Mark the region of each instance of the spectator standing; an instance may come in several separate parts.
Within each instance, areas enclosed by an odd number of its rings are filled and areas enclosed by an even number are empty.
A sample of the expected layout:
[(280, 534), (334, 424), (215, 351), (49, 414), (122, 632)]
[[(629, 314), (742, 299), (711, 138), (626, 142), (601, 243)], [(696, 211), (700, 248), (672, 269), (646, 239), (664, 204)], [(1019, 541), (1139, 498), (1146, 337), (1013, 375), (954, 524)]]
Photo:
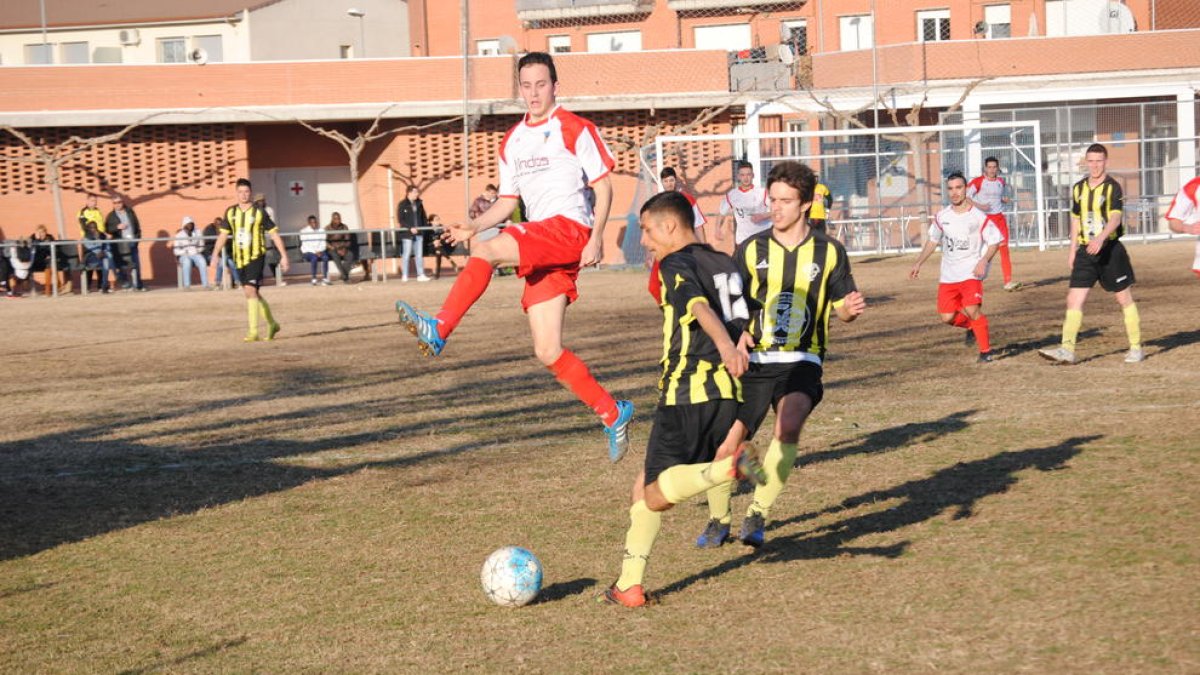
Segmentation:
[[(44, 225), (38, 225), (31, 241), (34, 248), (33, 273), (42, 272), (44, 291), (48, 295), (51, 291), (55, 266), (59, 277), (59, 291), (65, 293), (70, 293), (72, 289), (71, 279), (67, 260), (62, 247), (52, 245), (55, 239), (47, 230)], [(52, 264), (51, 255), (56, 258)]]
[(430, 277), (425, 275), (423, 263), (423, 231), (429, 226), (423, 202), (420, 198), (418, 189), (414, 186), (410, 186), (405, 199), (398, 204), (397, 219), (400, 228), (401, 254), (401, 274), (403, 283), (409, 281), (409, 259), (415, 257), (415, 270), (417, 274), (417, 280), (421, 282), (430, 281)]
[[(326, 235), (315, 215), (309, 215), (306, 226), (300, 230), (300, 248), (303, 259), (311, 265), (311, 285), (317, 285), (322, 284), (329, 285), (328, 272), (329, 259), (326, 253), (327, 247)], [(318, 279), (318, 263), (321, 263), (321, 273)]]
[(326, 242), (328, 259), (332, 260), (339, 270), (343, 283), (347, 284), (351, 283), (350, 276), (355, 260), (355, 251), (353, 245), (353, 236), (349, 233), (347, 225), (342, 222), (340, 213), (334, 211), (331, 215), (331, 220), (326, 229)]
[[(222, 287), (224, 269), (228, 268), (232, 288), (236, 288), (240, 285), (240, 281), (237, 269), (233, 261), (232, 240), (227, 240), (224, 246), (224, 264), (216, 264), (214, 289)], [(214, 260), (215, 240), (219, 235), (220, 229), (224, 221), (219, 216), (203, 229), (204, 243), (204, 257), (211, 266)]]
[(142, 233), (139, 220), (133, 209), (125, 204), (122, 197), (116, 195), (112, 196), (112, 209), (105, 220), (105, 230), (116, 242), (113, 246), (114, 260), (117, 270), (118, 278), (123, 288), (141, 291), (149, 290), (144, 285), (140, 266), (139, 243)]
[(89, 271), (95, 271), (98, 275), (97, 289), (104, 293), (109, 293), (109, 274), (115, 265), (107, 241), (107, 237), (101, 232), (95, 222), (89, 219), (84, 224), (84, 233), (82, 241), (82, 258), (84, 266), (81, 282), (84, 286), (85, 290), (90, 287)]
[(203, 287), (208, 289), (208, 278), (206, 262), (203, 255), (204, 243), (201, 233), (196, 230), (194, 220), (189, 216), (184, 216), (182, 220), (182, 228), (176, 233), (173, 243), (173, 250), (182, 268), (182, 280), (184, 289), (191, 289), (191, 267), (195, 267)]
[[(85, 198), (85, 205), (80, 210), (77, 215), (80, 228), (80, 239), (87, 239), (87, 224), (92, 222), (101, 238), (106, 238), (105, 219), (103, 213), (97, 208), (97, 197), (89, 193)], [(97, 268), (84, 272), (84, 281), (85, 287), (91, 279), (100, 273)], [(98, 279), (97, 286), (101, 284)]]

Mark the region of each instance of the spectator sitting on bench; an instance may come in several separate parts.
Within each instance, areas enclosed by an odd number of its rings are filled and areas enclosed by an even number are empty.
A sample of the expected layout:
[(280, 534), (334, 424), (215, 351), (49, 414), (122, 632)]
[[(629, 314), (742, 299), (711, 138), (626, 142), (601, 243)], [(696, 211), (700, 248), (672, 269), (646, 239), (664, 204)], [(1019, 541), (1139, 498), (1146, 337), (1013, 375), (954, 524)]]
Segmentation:
[(348, 231), (347, 225), (342, 222), (340, 213), (334, 211), (331, 216), (331, 222), (326, 227), (327, 256), (336, 264), (344, 284), (351, 284), (350, 273), (355, 261), (355, 253), (352, 238)]
[(33, 249), (27, 238), (21, 238), (5, 252), (8, 257), (12, 273), (12, 278), (10, 289), (19, 294), (23, 291), (28, 293), (30, 273), (33, 262)]
[(182, 220), (182, 227), (176, 234), (172, 243), (174, 253), (181, 267), (181, 277), (183, 289), (191, 289), (191, 270), (195, 267), (202, 285), (205, 289), (209, 288), (206, 262), (202, 254), (204, 246), (202, 235), (196, 230), (194, 220), (189, 216), (184, 216)]
[(84, 235), (82, 242), (83, 258), (83, 268), (81, 276), (81, 281), (86, 291), (90, 286), (89, 272), (95, 271), (99, 274), (98, 289), (103, 293), (110, 293), (109, 276), (114, 267), (114, 262), (106, 237), (95, 223), (89, 220), (83, 223)]
[[(320, 227), (318, 219), (314, 214), (307, 217), (307, 225), (300, 230), (300, 249), (303, 260), (310, 263), (311, 269), (311, 285), (317, 285), (322, 284), (329, 285), (328, 272), (329, 258), (326, 253), (327, 244), (324, 230)], [(320, 277), (318, 279), (318, 262), (322, 265)]]
[[(69, 264), (63, 247), (50, 245), (56, 240), (47, 230), (44, 225), (38, 225), (31, 240), (34, 250), (32, 273), (43, 272), (43, 278), (44, 294), (50, 294), (52, 287), (52, 280), (55, 266), (59, 277), (59, 293), (70, 293), (72, 288)], [(56, 259), (52, 265), (51, 255), (55, 255)]]

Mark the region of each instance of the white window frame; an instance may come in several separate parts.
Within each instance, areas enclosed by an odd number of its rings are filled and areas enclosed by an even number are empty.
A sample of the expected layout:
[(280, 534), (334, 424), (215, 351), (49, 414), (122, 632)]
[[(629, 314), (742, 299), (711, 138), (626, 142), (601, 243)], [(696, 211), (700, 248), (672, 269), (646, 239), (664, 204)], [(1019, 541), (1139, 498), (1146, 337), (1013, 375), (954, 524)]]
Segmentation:
[(480, 39), (475, 41), (475, 52), (477, 56), (492, 56), (500, 54), (500, 39)]
[[(1012, 37), (1011, 3), (986, 5), (984, 8), (984, 20), (987, 25), (987, 33), (986, 37), (989, 39), (1003, 39)], [(1000, 36), (995, 35), (995, 26), (1003, 25), (1008, 27), (1008, 35)], [(1003, 21), (998, 20), (994, 22), (988, 18), (989, 14), (993, 15), (1003, 12)]]
[[(24, 61), (28, 65), (47, 65), (54, 64), (54, 47), (53, 43), (35, 43), (33, 44), (25, 44), (23, 50)], [(39, 51), (45, 60), (35, 60)]]
[[(808, 23), (807, 19), (789, 19), (781, 21), (781, 41), (790, 45), (791, 28), (805, 28), (806, 32), (805, 46), (806, 52), (809, 51), (808, 46), (808, 38), (810, 37), (807, 32), (808, 27)], [(803, 54), (795, 54), (796, 58)]]
[[(90, 53), (90, 44), (86, 41), (72, 41), (59, 43), (60, 64), (85, 64), (91, 62)], [(73, 60), (68, 57), (68, 48), (76, 48), (82, 45), (83, 51), (83, 60)]]
[[(642, 34), (640, 30), (630, 31), (610, 31), (587, 34), (587, 52), (592, 53), (630, 52), (642, 51)], [(613, 43), (614, 38), (622, 38), (630, 40), (629, 44), (634, 45), (626, 48), (624, 43), (620, 43), (618, 49), (602, 48), (594, 48), (603, 46), (602, 40), (607, 39), (610, 47)]]
[[(188, 58), (188, 53), (187, 38), (183, 36), (173, 36), (169, 37), (157, 38), (156, 43), (156, 61), (159, 63), (187, 63)], [(178, 60), (168, 60), (167, 45), (177, 43), (181, 48)]]
[[(874, 32), (873, 23), (873, 18), (871, 14), (839, 15), (839, 51), (853, 51), (869, 49), (873, 47)], [(852, 42), (846, 39), (851, 35), (855, 38)], [(851, 34), (847, 29), (853, 26), (854, 30)]]
[[(727, 51), (741, 51), (753, 48), (753, 31), (751, 25), (747, 23), (738, 23), (734, 24), (712, 24), (693, 26), (693, 45), (698, 49), (721, 49)], [(734, 32), (739, 33), (736, 41), (725, 44), (701, 46), (701, 35), (712, 36), (719, 36), (724, 33), (732, 34)]]
[[(944, 8), (940, 9), (934, 9), (920, 10), (916, 12), (916, 42), (931, 42), (948, 41), (950, 38), (950, 23), (951, 17), (949, 8)], [(935, 37), (930, 39), (925, 37), (924, 25), (926, 21), (935, 21)], [(941, 31), (944, 20), (947, 34), (944, 38), (941, 35)]]
[(559, 35), (551, 35), (547, 36), (547, 52), (551, 54), (564, 53), (569, 53), (572, 47), (570, 35), (561, 34)]
[[(803, 138), (792, 137), (788, 139), (788, 155), (793, 158), (802, 157), (807, 154), (805, 147), (807, 139)], [(787, 120), (785, 123), (787, 133), (800, 133), (807, 130), (807, 120)]]

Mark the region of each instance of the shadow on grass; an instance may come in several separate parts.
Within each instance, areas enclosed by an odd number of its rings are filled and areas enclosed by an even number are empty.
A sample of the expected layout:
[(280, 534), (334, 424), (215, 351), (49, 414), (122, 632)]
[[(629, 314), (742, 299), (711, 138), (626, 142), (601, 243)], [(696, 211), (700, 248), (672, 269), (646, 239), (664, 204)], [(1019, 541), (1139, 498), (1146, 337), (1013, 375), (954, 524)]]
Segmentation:
[(172, 659), (162, 661), (145, 667), (120, 671), (121, 675), (141, 675), (171, 669), (175, 666), (179, 666), (191, 661), (204, 658), (232, 648), (240, 646), (248, 642), (248, 638), (244, 636), (236, 639), (225, 640), (209, 646)]
[(47, 582), (28, 585), (2, 592), (0, 592), (0, 601), (15, 596), (46, 589), (56, 586), (58, 582)]
[(716, 577), (752, 563), (773, 563), (830, 558), (846, 555), (867, 555), (893, 559), (902, 556), (912, 543), (906, 540), (880, 546), (852, 546), (853, 541), (865, 536), (899, 531), (907, 527), (933, 519), (948, 511), (954, 520), (969, 518), (980, 500), (989, 496), (1003, 494), (1018, 482), (1018, 473), (1028, 470), (1051, 471), (1066, 469), (1068, 461), (1101, 435), (1071, 437), (1056, 445), (1016, 451), (1004, 451), (984, 459), (955, 464), (922, 479), (907, 482), (888, 489), (868, 492), (845, 500), (838, 505), (813, 513), (802, 514), (775, 524), (774, 529), (828, 515), (843, 514), (856, 509), (886, 502), (899, 501), (893, 506), (859, 515), (847, 515), (836, 522), (793, 534), (769, 538), (763, 548), (724, 562), (711, 568), (672, 583), (658, 592), (660, 597), (683, 590), (698, 581)]
[(966, 429), (969, 425), (968, 418), (977, 413), (977, 409), (954, 412), (938, 420), (909, 423), (872, 432), (858, 439), (841, 441), (833, 444), (830, 449), (801, 455), (795, 460), (795, 468), (827, 461), (833, 461), (855, 455), (867, 455), (896, 450), (915, 443), (927, 443), (937, 439)]
[[(1061, 343), (1061, 335), (1049, 335), (1042, 338), (1026, 341), (1009, 343), (998, 348), (1002, 358), (1012, 358), (1028, 352), (1033, 352), (1040, 349), (1056, 346)], [(1080, 332), (1077, 339), (1089, 339), (1100, 335), (1100, 330), (1096, 328), (1090, 328)]]
[(1200, 330), (1191, 330), (1189, 331), (1182, 331), (1169, 335), (1160, 337), (1145, 341), (1146, 346), (1158, 347), (1157, 355), (1163, 353), (1185, 346), (1200, 343)]
[(1068, 274), (1059, 276), (1046, 278), (1026, 283), (1022, 283), (1022, 290), (1054, 285), (1069, 281), (1070, 277)]
[(580, 578), (566, 582), (559, 582), (546, 587), (542, 591), (534, 604), (542, 604), (552, 602), (560, 601), (570, 597), (578, 595), (597, 584), (597, 580), (593, 578)]

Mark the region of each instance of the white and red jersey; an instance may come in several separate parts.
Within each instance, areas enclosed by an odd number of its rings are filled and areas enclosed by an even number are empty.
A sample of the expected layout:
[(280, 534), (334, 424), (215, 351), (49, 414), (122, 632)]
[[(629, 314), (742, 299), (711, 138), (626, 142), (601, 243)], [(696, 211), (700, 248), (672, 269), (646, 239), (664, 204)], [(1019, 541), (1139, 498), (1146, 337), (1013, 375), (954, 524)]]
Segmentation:
[(1005, 240), (999, 230), (982, 211), (973, 206), (963, 213), (956, 212), (952, 206), (948, 206), (935, 215), (929, 231), (930, 240), (942, 246), (940, 283), (957, 283), (974, 278), (974, 270), (989, 246), (999, 244)]
[(967, 185), (966, 196), (979, 204), (986, 206), (984, 210), (988, 215), (998, 214), (1003, 211), (1003, 199), (1007, 187), (1005, 180), (1001, 177), (991, 180), (982, 175), (971, 180)]
[(685, 191), (681, 190), (677, 191), (684, 196), (692, 207), (694, 220), (694, 227), (698, 228), (706, 224), (707, 221), (697, 202), (694, 197)]
[(754, 221), (754, 216), (769, 213), (768, 194), (765, 188), (753, 187), (744, 190), (738, 186), (727, 193), (721, 203), (720, 212), (722, 216), (733, 214), (735, 221), (735, 243), (740, 244), (751, 237), (772, 227), (772, 223), (769, 219), (759, 222)]
[[(1167, 212), (1167, 219), (1179, 220), (1186, 225), (1194, 225), (1200, 222), (1200, 176), (1188, 182), (1175, 196)], [(1200, 276), (1200, 240), (1197, 240), (1196, 253), (1193, 263), (1193, 270)]]
[(507, 133), (500, 146), (499, 153), (500, 196), (523, 199), (525, 204), (524, 218), (528, 221), (541, 221), (557, 216), (563, 216), (590, 228), (593, 222), (593, 213), (585, 194), (585, 188), (607, 176), (615, 164), (613, 156), (602, 140), (594, 124), (556, 105), (546, 119), (537, 123), (529, 123), (527, 115)]

